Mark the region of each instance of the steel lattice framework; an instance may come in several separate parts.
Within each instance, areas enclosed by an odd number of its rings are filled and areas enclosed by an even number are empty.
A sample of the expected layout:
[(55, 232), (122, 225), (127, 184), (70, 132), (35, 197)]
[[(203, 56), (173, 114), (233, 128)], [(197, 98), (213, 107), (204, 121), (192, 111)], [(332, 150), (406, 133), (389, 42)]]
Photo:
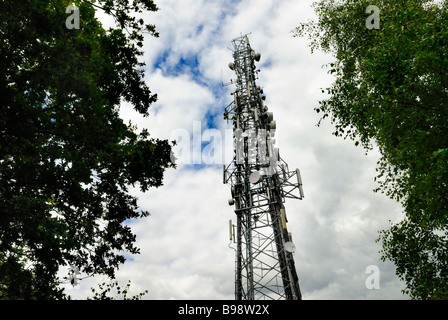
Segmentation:
[(298, 278), (293, 257), (294, 246), (286, 225), (287, 219), (284, 204), (286, 198), (304, 199), (299, 169), (290, 171), (286, 162), (280, 157), (278, 149), (274, 147), (274, 140), (276, 124), (272, 114), (264, 103), (265, 97), (261, 88), (257, 86), (258, 74), (255, 64), (262, 57), (251, 48), (247, 35), (232, 40), (234, 61), (228, 65), (236, 74), (236, 80), (231, 82), (237, 89), (232, 93), (234, 100), (225, 108), (224, 119), (233, 123), (234, 152), (233, 162), (223, 168), (223, 182), (230, 185), (232, 197), (229, 201), (229, 205), (235, 205), (236, 225), (230, 220), (229, 227), (230, 241), (236, 244), (235, 279), (235, 299), (240, 300), (257, 300), (274, 299), (301, 300), (301, 295)]

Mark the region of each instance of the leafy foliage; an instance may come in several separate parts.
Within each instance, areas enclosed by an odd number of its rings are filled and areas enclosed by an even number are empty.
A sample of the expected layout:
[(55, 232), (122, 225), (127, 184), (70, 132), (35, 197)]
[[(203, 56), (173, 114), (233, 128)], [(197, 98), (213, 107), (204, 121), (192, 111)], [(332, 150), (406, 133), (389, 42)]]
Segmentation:
[[(135, 236), (124, 222), (128, 219), (146, 217), (149, 213), (138, 209), (138, 199), (128, 194), (129, 185), (139, 186), (142, 191), (161, 186), (165, 169), (173, 167), (170, 157), (171, 147), (168, 141), (152, 138), (146, 129), (137, 134), (131, 123), (125, 124), (119, 116), (119, 105), (122, 100), (129, 101), (139, 113), (148, 116), (149, 106), (158, 99), (144, 82), (144, 63), (139, 62), (144, 31), (157, 36), (153, 26), (136, 19), (132, 13), (158, 10), (151, 0), (123, 0), (75, 1), (80, 10), (80, 29), (65, 28), (66, 8), (71, 2), (63, 0), (24, 0), (19, 4), (12, 0), (0, 0), (0, 11), (0, 113), (0, 299), (48, 299), (65, 297), (58, 284), (57, 272), (60, 266), (76, 266), (86, 274), (104, 274), (113, 278), (115, 270), (126, 260), (121, 252), (138, 253), (139, 249), (134, 246)], [(95, 17), (94, 6), (117, 18), (118, 27), (106, 31)]]
[[(127, 297), (131, 283), (130, 279), (124, 288), (120, 287), (118, 281), (107, 283), (104, 282), (98, 285), (100, 291), (98, 291), (94, 288), (91, 289), (92, 293), (93, 293), (93, 297), (88, 299), (95, 300), (140, 300), (144, 295), (148, 293), (148, 289), (142, 292), (129, 298)], [(114, 291), (118, 296), (111, 296)]]
[[(321, 101), (315, 110), (323, 114), (321, 121), (329, 117), (335, 126), (334, 135), (354, 140), (356, 145), (360, 144), (369, 151), (374, 144), (378, 146), (382, 156), (378, 163), (376, 181), (380, 184), (377, 190), (402, 203), (405, 213), (405, 220), (382, 232), (380, 238), (383, 242), (383, 259), (391, 259), (397, 265), (397, 274), (408, 283), (406, 292), (415, 298), (447, 297), (448, 279), (447, 233), (448, 229), (448, 67), (448, 10), (446, 1), (439, 3), (427, 0), (394, 0), (368, 1), (349, 0), (339, 1), (318, 1), (314, 6), (319, 20), (300, 24), (293, 32), (295, 36), (308, 36), (312, 50), (321, 50), (334, 56), (336, 60), (328, 64), (329, 72), (336, 77), (331, 87), (323, 90), (329, 98)], [(366, 19), (370, 15), (364, 11), (370, 5), (376, 5), (380, 10), (380, 30), (366, 28)]]

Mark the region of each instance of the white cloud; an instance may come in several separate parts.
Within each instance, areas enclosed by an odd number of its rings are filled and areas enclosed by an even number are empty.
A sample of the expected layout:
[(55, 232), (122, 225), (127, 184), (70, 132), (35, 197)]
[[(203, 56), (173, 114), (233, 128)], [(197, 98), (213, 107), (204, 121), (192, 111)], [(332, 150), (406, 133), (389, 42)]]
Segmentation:
[[(233, 269), (226, 270), (223, 260), (233, 266), (233, 253), (226, 247), (227, 233), (226, 227), (228, 219), (226, 212), (225, 200), (228, 192), (224, 185), (215, 182), (220, 180), (219, 173), (209, 167), (199, 171), (185, 170), (169, 172), (166, 178), (166, 186), (151, 193), (140, 197), (142, 205), (152, 213), (150, 218), (135, 224), (134, 229), (137, 235), (137, 243), (142, 249), (142, 254), (134, 258), (142, 262), (130, 264), (122, 269), (136, 270), (144, 270), (145, 276), (139, 280), (146, 284), (150, 292), (149, 298), (206, 299), (208, 295), (217, 298), (227, 298), (233, 293), (219, 289), (222, 285), (222, 275), (233, 276)], [(216, 288), (211, 292), (210, 285)], [(217, 207), (218, 203), (225, 204)], [(167, 287), (159, 285), (165, 283)]]
[[(150, 110), (151, 116), (147, 118), (138, 117), (129, 106), (123, 105), (121, 116), (149, 130), (154, 137), (169, 139), (175, 129), (184, 129), (192, 134), (194, 121), (201, 121), (204, 130), (207, 122), (214, 121), (215, 127), (224, 134), (224, 128), (230, 128), (221, 117), (224, 108), (231, 100), (229, 93), (232, 87), (221, 88), (221, 69), (224, 82), (234, 76), (226, 66), (232, 59), (230, 48), (232, 38), (250, 32), (251, 46), (262, 55), (259, 85), (263, 87), (267, 97), (266, 103), (274, 113), (277, 124), (279, 152), (292, 168), (300, 168), (304, 185), (305, 197), (303, 201), (287, 201), (288, 228), (292, 233), (296, 248), (295, 259), (304, 299), (400, 299), (403, 286), (394, 274), (394, 265), (380, 261), (380, 244), (375, 243), (379, 230), (388, 228), (388, 220), (398, 220), (401, 207), (383, 195), (373, 193), (375, 170), (378, 154), (375, 150), (367, 155), (351, 141), (345, 141), (331, 136), (332, 128), (328, 121), (316, 128), (319, 117), (313, 109), (323, 97), (319, 88), (328, 86), (332, 79), (321, 66), (331, 61), (331, 57), (316, 53), (311, 55), (306, 40), (293, 38), (290, 32), (299, 22), (313, 18), (312, 1), (273, 0), (228, 2), (214, 1), (158, 0), (161, 11), (146, 15), (150, 22), (155, 24), (161, 36), (157, 39), (148, 39), (145, 43), (145, 60), (148, 66), (147, 81), (152, 90), (158, 94), (159, 100)], [(139, 197), (141, 207), (153, 213), (150, 217), (132, 223), (141, 253), (121, 267), (117, 275), (119, 280), (125, 284), (129, 278), (136, 293), (149, 289), (148, 299), (234, 299), (234, 252), (228, 248), (227, 224), (229, 219), (234, 219), (233, 209), (226, 204), (230, 194), (229, 187), (222, 184), (222, 169), (217, 166), (206, 166), (201, 169), (186, 165), (167, 172), (164, 187), (142, 194), (134, 190)], [(367, 265), (378, 265), (381, 272), (381, 286), (379, 290), (368, 290), (365, 285)], [(69, 292), (76, 298), (86, 297), (93, 281), (89, 280)], [(179, 62), (188, 58), (196, 62), (184, 64)], [(225, 141), (227, 154), (232, 141)], [(211, 120), (209, 114), (219, 114)]]
[(207, 110), (214, 104), (215, 100), (213, 95), (209, 89), (194, 82), (189, 75), (183, 74), (176, 76), (163, 75), (160, 70), (156, 70), (152, 73), (148, 74), (148, 81), (153, 92), (157, 93), (158, 97), (158, 101), (152, 105), (149, 110), (150, 116), (146, 117), (140, 116), (129, 104), (123, 104), (121, 110), (121, 116), (126, 121), (130, 120), (140, 128), (148, 128), (153, 136), (165, 139), (169, 139), (172, 132), (176, 129), (181, 128), (190, 132), (194, 129), (192, 125), (193, 121), (204, 121)]

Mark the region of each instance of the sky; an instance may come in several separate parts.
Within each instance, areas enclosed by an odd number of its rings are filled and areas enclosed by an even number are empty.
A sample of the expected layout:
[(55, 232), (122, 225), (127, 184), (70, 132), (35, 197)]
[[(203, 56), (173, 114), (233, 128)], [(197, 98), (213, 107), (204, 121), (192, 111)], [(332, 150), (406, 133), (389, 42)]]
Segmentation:
[[(253, 49), (262, 55), (257, 66), (260, 70), (258, 84), (264, 90), (266, 101), (277, 123), (277, 143), (281, 156), (288, 164), (290, 169), (300, 168), (305, 197), (302, 201), (289, 199), (285, 203), (289, 227), (296, 249), (294, 257), (303, 299), (408, 299), (401, 291), (405, 287), (395, 274), (395, 266), (389, 261), (381, 262), (381, 244), (376, 242), (380, 230), (389, 229), (390, 221), (397, 222), (403, 217), (401, 205), (383, 195), (372, 192), (377, 186), (374, 180), (379, 153), (375, 149), (367, 154), (361, 147), (355, 147), (354, 142), (333, 136), (331, 121), (325, 121), (318, 127), (319, 115), (313, 110), (325, 96), (320, 90), (331, 85), (333, 79), (324, 66), (335, 59), (318, 52), (311, 53), (307, 40), (293, 37), (290, 31), (299, 24), (315, 17), (309, 0), (243, 0), (239, 1), (197, 0), (157, 0), (158, 12), (144, 14), (148, 23), (155, 24), (160, 38), (149, 37), (145, 38), (143, 59), (146, 64), (146, 82), (159, 99), (150, 109), (150, 117), (142, 118), (127, 103), (122, 103), (120, 113), (125, 122), (131, 121), (140, 129), (147, 128), (154, 138), (183, 141), (175, 152), (181, 162), (176, 169), (166, 170), (163, 187), (142, 193), (137, 189), (131, 189), (131, 193), (139, 198), (139, 207), (152, 213), (148, 218), (128, 222), (137, 237), (136, 245), (142, 250), (140, 255), (127, 255), (127, 261), (117, 272), (117, 279), (122, 285), (131, 280), (130, 295), (149, 290), (143, 299), (213, 299), (234, 299), (234, 251), (229, 247), (228, 222), (236, 217), (233, 208), (226, 203), (230, 197), (230, 187), (222, 183), (222, 165), (229, 163), (233, 143), (228, 133), (232, 126), (223, 119), (224, 108), (232, 101), (231, 92), (235, 87), (221, 85), (236, 77), (227, 65), (232, 61), (231, 40), (247, 33)], [(66, 285), (66, 292), (74, 299), (84, 299), (91, 294), (90, 288), (109, 279), (96, 277), (83, 280), (75, 287)], [(372, 279), (371, 269), (377, 275), (375, 288), (366, 284)], [(105, 26), (113, 21), (100, 15)]]

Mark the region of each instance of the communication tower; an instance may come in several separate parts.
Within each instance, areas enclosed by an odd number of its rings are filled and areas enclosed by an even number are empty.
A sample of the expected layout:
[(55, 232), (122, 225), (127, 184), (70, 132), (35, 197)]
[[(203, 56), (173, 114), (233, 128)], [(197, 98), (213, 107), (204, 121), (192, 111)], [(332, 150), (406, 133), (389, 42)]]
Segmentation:
[(278, 148), (275, 148), (275, 135), (276, 123), (264, 102), (263, 90), (257, 85), (258, 73), (255, 63), (260, 61), (261, 55), (252, 50), (247, 35), (232, 40), (234, 61), (229, 64), (229, 68), (235, 71), (236, 79), (227, 84), (237, 86), (233, 94), (233, 101), (225, 108), (224, 119), (233, 123), (234, 155), (231, 164), (223, 166), (223, 183), (230, 185), (232, 197), (229, 201), (229, 205), (234, 206), (236, 217), (236, 225), (230, 220), (229, 224), (230, 242), (236, 245), (235, 274), (235, 299), (240, 300), (259, 300), (272, 299), (301, 300), (301, 293), (293, 256), (295, 249), (291, 235), (287, 229), (287, 218), (284, 204), (286, 198), (300, 199), (304, 197), (299, 169), (290, 171), (286, 162), (280, 157)]

